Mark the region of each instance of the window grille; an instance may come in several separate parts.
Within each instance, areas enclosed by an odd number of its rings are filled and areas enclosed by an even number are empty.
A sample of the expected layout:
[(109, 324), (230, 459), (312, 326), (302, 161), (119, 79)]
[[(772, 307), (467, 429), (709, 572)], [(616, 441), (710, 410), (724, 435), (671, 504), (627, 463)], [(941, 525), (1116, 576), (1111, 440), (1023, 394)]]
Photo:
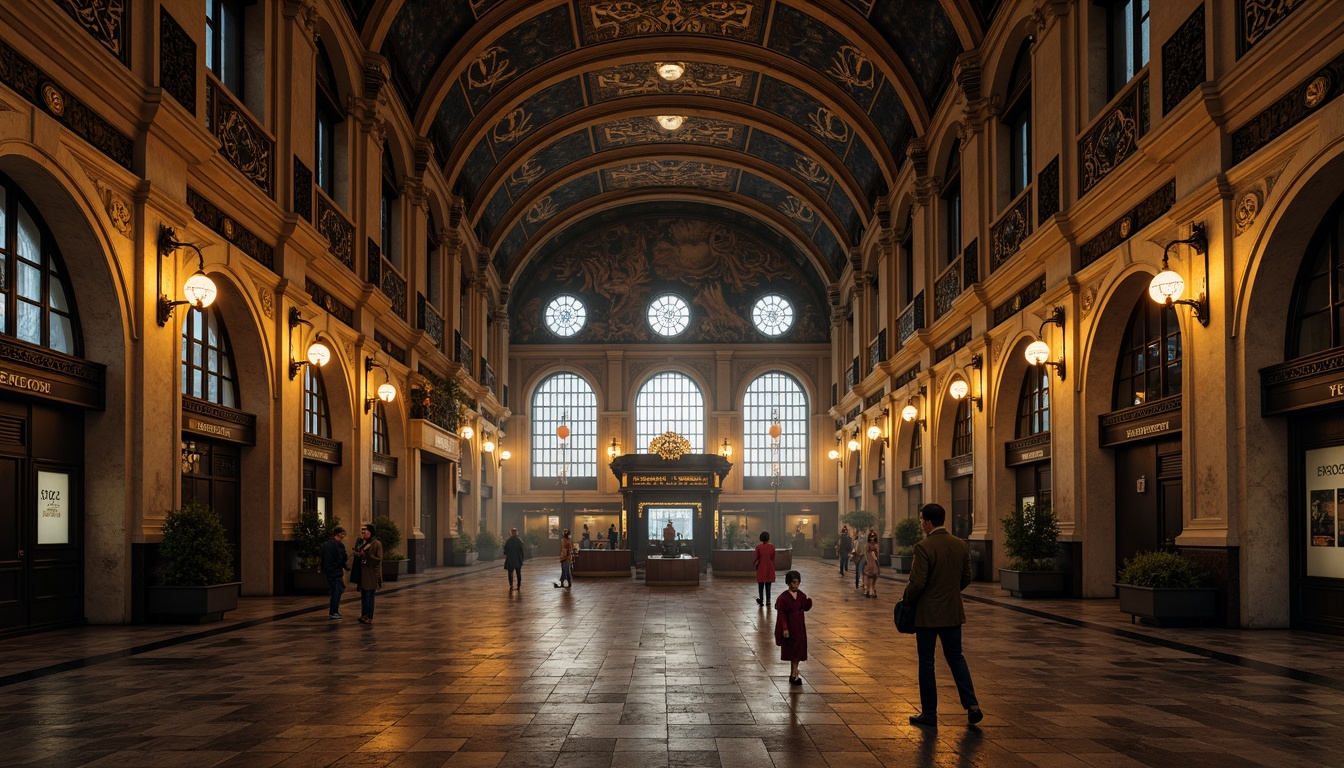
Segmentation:
[(647, 453), (649, 444), (653, 438), (667, 431), (673, 431), (690, 441), (692, 453), (704, 453), (704, 429), (705, 413), (703, 395), (694, 381), (684, 374), (673, 372), (663, 372), (649, 379), (640, 389), (635, 402), (636, 427), (635, 448), (638, 453)]
[(239, 408), (237, 389), (230, 343), (224, 326), (214, 307), (202, 310), (190, 309), (185, 313), (181, 347), (181, 393), (229, 408)]
[[(782, 372), (772, 371), (760, 375), (747, 386), (743, 403), (743, 477), (773, 477), (774, 464), (778, 463), (780, 477), (802, 477), (808, 474), (809, 437), (807, 397), (802, 387), (794, 377)], [(777, 446), (770, 436), (770, 427), (777, 420), (781, 427), (781, 435)]]
[(304, 390), (304, 432), (319, 437), (330, 439), (331, 435), (330, 423), (326, 397), (320, 369), (308, 364), (304, 369), (305, 373)]
[[(533, 393), (530, 418), (532, 432), (531, 471), (533, 478), (597, 478), (597, 401), (594, 391), (586, 379), (574, 373), (555, 373), (541, 382)], [(568, 439), (561, 441), (556, 429), (563, 425), (571, 430)]]
[(1029, 366), (1025, 374), (1018, 406), (1018, 418), (1016, 438), (1022, 438), (1050, 431), (1049, 409), (1050, 405), (1050, 368), (1046, 366)]

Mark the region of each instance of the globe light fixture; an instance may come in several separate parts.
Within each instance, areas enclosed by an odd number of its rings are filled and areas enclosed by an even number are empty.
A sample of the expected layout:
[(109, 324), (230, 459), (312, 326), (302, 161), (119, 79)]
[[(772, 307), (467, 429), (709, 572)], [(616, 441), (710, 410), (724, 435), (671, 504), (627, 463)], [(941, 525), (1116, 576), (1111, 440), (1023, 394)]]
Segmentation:
[(957, 379), (950, 384), (949, 393), (954, 400), (960, 400), (966, 397), (969, 392), (969, 386), (965, 380), (961, 379)]
[(918, 409), (913, 404), (909, 404), (902, 409), (902, 419), (907, 422), (911, 422), (915, 421), (919, 413)]
[(1154, 302), (1161, 304), (1173, 303), (1180, 298), (1184, 290), (1184, 280), (1174, 271), (1169, 269), (1164, 258), (1163, 270), (1152, 278), (1149, 287), (1149, 295)]
[(323, 331), (317, 331), (307, 347), (306, 360), (301, 361), (294, 358), (294, 341), (293, 337), (295, 328), (302, 326), (314, 327), (310, 321), (303, 319), (297, 307), (290, 307), (288, 321), (289, 329), (289, 342), (290, 354), (289, 377), (292, 381), (304, 366), (313, 366), (320, 367), (324, 366), (330, 361), (332, 354), (331, 349), (327, 342), (323, 340)]
[(683, 75), (685, 71), (685, 65), (679, 62), (658, 62), (654, 64), (658, 75), (664, 80), (670, 82), (674, 82), (680, 79)]
[[(1198, 222), (1190, 224), (1191, 234), (1188, 238), (1170, 242), (1164, 248), (1161, 271), (1150, 280), (1149, 294), (1152, 301), (1165, 306), (1186, 305), (1192, 308), (1195, 318), (1206, 328), (1210, 320), (1210, 306), (1207, 289), (1209, 276), (1207, 239), (1204, 226)], [(1169, 253), (1175, 245), (1190, 245), (1196, 253), (1204, 256), (1204, 275), (1205, 287), (1196, 299), (1181, 299), (1185, 286), (1183, 278), (1168, 266)]]
[(159, 326), (165, 326), (172, 317), (176, 306), (189, 305), (193, 308), (199, 310), (211, 305), (217, 295), (217, 287), (204, 271), (203, 253), (199, 247), (190, 243), (179, 242), (175, 238), (175, 229), (160, 224), (158, 243), (159, 258), (157, 261), (156, 288), (162, 285), (162, 267), (163, 259), (175, 253), (178, 248), (186, 247), (196, 251), (198, 258), (198, 270), (185, 281), (183, 292), (186, 300), (174, 301), (166, 293), (159, 296), (157, 317)]
[(314, 340), (308, 348), (306, 356), (310, 365), (320, 367), (324, 366), (330, 361), (331, 355), (331, 350), (320, 338)]
[(851, 453), (859, 450), (861, 446), (860, 442), (858, 440), (856, 435), (852, 435), (847, 442), (846, 446)]
[(395, 386), (388, 382), (386, 382), (377, 388), (377, 395), (380, 400), (386, 403), (390, 403), (394, 401), (397, 393)]
[(468, 424), (467, 425), (463, 425), (459, 431), (461, 437), (466, 440), (471, 440), (475, 434), (473, 427)]
[(664, 130), (670, 133), (679, 130), (687, 117), (680, 115), (658, 115), (655, 119), (659, 126)]
[(379, 401), (390, 403), (395, 400), (397, 392), (396, 388), (390, 381), (390, 375), (388, 369), (382, 364), (377, 362), (371, 357), (366, 356), (364, 370), (364, 392), (369, 393), (369, 384), (368, 380), (369, 374), (375, 367), (383, 370), (385, 382), (376, 389), (376, 399), (372, 397), (365, 397), (365, 412), (368, 413), (375, 402)]
[[(1057, 361), (1049, 361), (1052, 351), (1047, 342), (1039, 339), (1028, 345), (1024, 353), (1028, 363), (1034, 366), (1046, 365), (1054, 368), (1059, 380), (1066, 380), (1066, 370), (1064, 357), (1062, 353)], [(1052, 311), (1051, 315), (1043, 321), (1038, 332), (1038, 337), (1042, 335), (1046, 324), (1056, 324), (1062, 329), (1064, 325), (1064, 310), (1062, 306), (1055, 306)]]
[[(925, 386), (920, 386), (917, 393), (909, 398), (906, 405), (901, 412), (902, 419), (908, 423), (914, 423), (919, 425), (923, 429), (927, 429), (926, 419), (921, 416), (921, 409), (927, 390)], [(916, 399), (919, 399), (920, 405), (916, 406)]]
[(1044, 341), (1038, 340), (1028, 345), (1025, 351), (1025, 356), (1028, 363), (1034, 366), (1038, 366), (1044, 363), (1049, 359), (1050, 353), (1050, 348)]
[(724, 437), (721, 444), (719, 453), (723, 458), (731, 460), (733, 449), (732, 445), (729, 442), (727, 437)]
[(494, 441), (487, 437), (482, 445), (482, 450), (487, 453), (493, 453), (496, 449), (496, 445)]

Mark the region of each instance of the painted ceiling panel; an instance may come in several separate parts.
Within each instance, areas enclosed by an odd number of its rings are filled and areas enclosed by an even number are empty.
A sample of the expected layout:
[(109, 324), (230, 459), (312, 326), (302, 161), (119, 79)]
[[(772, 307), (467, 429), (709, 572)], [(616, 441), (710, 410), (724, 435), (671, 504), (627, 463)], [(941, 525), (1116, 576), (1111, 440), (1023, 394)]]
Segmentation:
[(826, 199), (834, 213), (844, 227), (851, 243), (857, 243), (861, 241), (862, 231), (862, 221), (857, 210), (853, 206), (844, 191), (837, 184)]
[(571, 163), (591, 155), (592, 149), (589, 133), (586, 128), (573, 132), (545, 147), (528, 158), (510, 173), (505, 182), (511, 199), (515, 202), (525, 194), (528, 189), (556, 171)]
[(593, 144), (599, 151), (631, 146), (655, 144), (696, 144), (719, 147), (740, 151), (745, 147), (748, 130), (745, 125), (712, 118), (687, 117), (681, 128), (674, 132), (663, 130), (652, 116), (637, 115), (606, 122), (593, 127)]
[(667, 81), (657, 75), (647, 62), (634, 63), (590, 71), (584, 75), (592, 103), (601, 103), (627, 97), (663, 94), (704, 96), (727, 99), (750, 104), (757, 79), (757, 74), (745, 68), (707, 62), (687, 61), (682, 63), (686, 69), (682, 77), (674, 81)]
[(429, 136), (433, 142), (438, 162), (442, 163), (452, 156), (455, 148), (471, 119), (471, 113), (468, 107), (463, 93), (457, 84), (453, 84), (444, 99), (429, 130)]
[(504, 114), (490, 129), (491, 151), (498, 162), (518, 143), (557, 118), (583, 107), (583, 95), (580, 79), (576, 76), (550, 86)]
[(522, 221), (529, 237), (534, 234), (557, 214), (571, 206), (601, 193), (602, 189), (597, 173), (593, 172), (572, 180), (536, 201), (523, 216)]
[(769, 47), (805, 64), (812, 69), (825, 75), (846, 91), (865, 113), (869, 111), (883, 78), (872, 60), (857, 46), (837, 31), (791, 6), (780, 4), (776, 9), (769, 42)]
[[(460, 2), (444, 3), (439, 0), (407, 0), (396, 15), (383, 46), (382, 53), (389, 61), (392, 68), (394, 81), (409, 113), (415, 114), (422, 96), (440, 62), (448, 56), (453, 46), (475, 22), (476, 18), (469, 4)], [(430, 17), (434, 23), (426, 23)]]
[(729, 193), (736, 187), (739, 170), (719, 164), (692, 160), (674, 159), (646, 159), (622, 164), (601, 170), (603, 186), (607, 190), (626, 190), (653, 187), (695, 188)]
[(494, 231), (513, 203), (505, 187), (501, 187), (492, 197), (476, 226), (475, 231), (480, 242), (490, 242)]
[(456, 192), (468, 200), (474, 199), (481, 185), (495, 164), (490, 152), (487, 139), (482, 139), (473, 149), (458, 179)]
[(909, 68), (927, 104), (935, 106), (951, 80), (952, 69), (956, 58), (962, 51), (957, 35), (939, 0), (901, 0), (901, 2), (880, 2), (875, 4), (870, 20)]
[(509, 265), (518, 255), (526, 244), (528, 236), (522, 224), (520, 223), (512, 228), (496, 249), (493, 256), (493, 262), (496, 272), (501, 275), (506, 274)]
[(767, 161), (778, 167), (789, 170), (794, 176), (808, 185), (823, 199), (827, 198), (835, 184), (835, 178), (820, 162), (777, 137), (763, 131), (753, 131), (749, 154)]
[(672, 34), (695, 34), (758, 43), (763, 39), (765, 20), (769, 12), (769, 1), (680, 0), (580, 0), (580, 32), (584, 45), (637, 36)]
[(905, 105), (890, 82), (886, 82), (880, 90), (872, 113), (882, 115), (883, 119), (877, 122), (877, 127), (893, 157), (898, 163), (904, 160), (908, 143), (914, 132)]
[(846, 260), (846, 248), (837, 240), (829, 227), (820, 227), (813, 239), (832, 269), (834, 274), (839, 274), (843, 271)]
[(851, 146), (845, 162), (858, 183), (865, 192), (871, 204), (875, 205), (877, 199), (881, 196), (886, 194), (887, 190), (885, 179), (881, 173), (876, 160), (864, 142), (855, 141)]
[(802, 90), (775, 78), (763, 77), (760, 94), (757, 101), (758, 105), (804, 128), (828, 145), (837, 157), (843, 157), (850, 142), (854, 137), (854, 131), (841, 115), (825, 107), (814, 97)]
[(747, 173), (743, 176), (740, 192), (749, 197), (765, 203), (787, 218), (810, 238), (819, 226), (824, 226), (824, 222), (815, 209), (808, 203), (777, 184), (755, 174)]
[(475, 113), (479, 113), (482, 107), (498, 92), (521, 75), (546, 62), (575, 48), (568, 7), (560, 6), (536, 16), (500, 36), (474, 60), (469, 63), (459, 80)]

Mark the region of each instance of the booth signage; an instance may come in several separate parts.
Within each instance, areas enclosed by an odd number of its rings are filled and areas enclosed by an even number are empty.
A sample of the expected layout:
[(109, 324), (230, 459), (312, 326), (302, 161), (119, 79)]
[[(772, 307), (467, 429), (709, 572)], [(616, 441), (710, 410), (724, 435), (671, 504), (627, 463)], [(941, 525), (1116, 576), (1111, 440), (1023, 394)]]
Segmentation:
[(626, 476), (627, 486), (632, 487), (712, 487), (712, 479), (709, 474), (689, 473), (639, 474), (631, 473)]
[(1051, 446), (1049, 432), (1005, 443), (1005, 466), (1012, 467), (1036, 463), (1051, 460)]
[(182, 432), (192, 435), (219, 441), (251, 446), (256, 444), (255, 415), (184, 395), (181, 400), (182, 420)]
[(0, 389), (46, 400), (99, 410), (104, 409), (104, 392), (105, 366), (30, 345), (10, 339), (0, 339)]
[(923, 469), (923, 467), (902, 471), (902, 487), (910, 487), (922, 485), (923, 477)]
[(42, 545), (69, 544), (70, 505), (69, 478), (68, 473), (39, 471), (38, 476), (37, 515), (37, 544)]
[(1339, 523), (1340, 510), (1344, 503), (1344, 445), (1305, 451), (1304, 464), (1306, 508), (1299, 513), (1305, 515), (1307, 577), (1344, 578), (1344, 532)]
[(1149, 403), (1100, 416), (1101, 447), (1107, 447), (1146, 440), (1182, 431), (1181, 396), (1177, 395)]

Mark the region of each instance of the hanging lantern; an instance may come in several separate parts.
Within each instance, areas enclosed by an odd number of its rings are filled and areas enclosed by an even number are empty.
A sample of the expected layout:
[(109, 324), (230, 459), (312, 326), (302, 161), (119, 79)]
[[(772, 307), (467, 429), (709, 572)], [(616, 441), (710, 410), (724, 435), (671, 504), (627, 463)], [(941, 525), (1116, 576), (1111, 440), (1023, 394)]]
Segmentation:
[(571, 431), (569, 427), (565, 425), (559, 425), (556, 430), (556, 434), (561, 441), (568, 439), (571, 433)]
[(769, 434), (772, 439), (779, 439), (782, 433), (782, 429), (781, 425), (777, 424), (772, 424), (769, 429)]

